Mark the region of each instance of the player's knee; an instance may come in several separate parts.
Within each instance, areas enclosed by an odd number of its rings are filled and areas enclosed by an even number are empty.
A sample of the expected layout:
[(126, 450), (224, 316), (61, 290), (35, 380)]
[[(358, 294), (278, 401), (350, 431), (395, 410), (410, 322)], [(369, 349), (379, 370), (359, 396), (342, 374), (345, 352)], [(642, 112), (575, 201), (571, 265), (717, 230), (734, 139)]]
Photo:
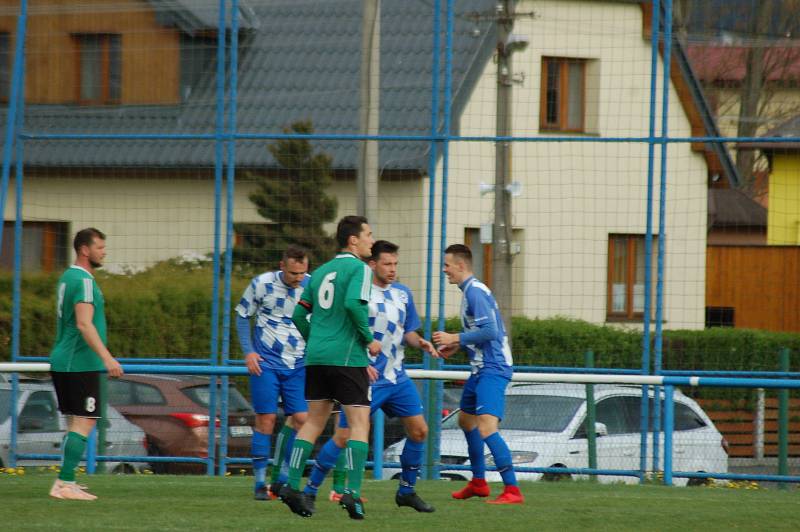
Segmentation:
[(408, 435), (410, 439), (416, 442), (423, 442), (427, 438), (428, 432), (428, 427), (425, 425), (415, 427), (410, 430)]
[(308, 413), (306, 412), (294, 413), (290, 418), (292, 427), (294, 430), (298, 430), (307, 422), (308, 418)]
[(273, 434), (276, 418), (276, 414), (257, 414), (255, 422), (255, 428), (260, 432), (266, 434)]
[(497, 431), (496, 429), (492, 427), (480, 426), (478, 428), (481, 438), (484, 439), (488, 438), (492, 434)]

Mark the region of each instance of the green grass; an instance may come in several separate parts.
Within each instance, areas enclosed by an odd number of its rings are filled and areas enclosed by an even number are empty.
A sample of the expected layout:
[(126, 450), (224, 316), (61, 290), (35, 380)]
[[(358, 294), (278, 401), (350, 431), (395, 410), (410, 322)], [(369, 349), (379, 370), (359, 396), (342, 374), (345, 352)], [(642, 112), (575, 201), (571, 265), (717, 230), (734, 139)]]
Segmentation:
[[(600, 485), (587, 482), (523, 483), (521, 488), (526, 498), (526, 505), (500, 507), (485, 504), (482, 500), (454, 501), (448, 494), (461, 483), (419, 481), (418, 492), (438, 509), (434, 514), (417, 514), (408, 508), (398, 509), (393, 501), (396, 482), (364, 481), (367, 517), (364, 522), (350, 521), (343, 510), (326, 500), (327, 489), (321, 490), (316, 514), (308, 520), (295, 516), (280, 501), (258, 502), (252, 499), (252, 477), (155, 476), (151, 475), (115, 476), (79, 476), (78, 481), (88, 483), (99, 499), (90, 503), (49, 499), (47, 492), (55, 476), (53, 472), (35, 472), (29, 469), (24, 476), (0, 474), (0, 493), (4, 530), (183, 530), (340, 530), (350, 527), (366, 530), (482, 530), (486, 531), (577, 530), (714, 530), (724, 528), (747, 530), (796, 530), (800, 512), (797, 489), (782, 490), (713, 488), (671, 488), (654, 485)], [(499, 486), (493, 484), (493, 493), (499, 492)]]

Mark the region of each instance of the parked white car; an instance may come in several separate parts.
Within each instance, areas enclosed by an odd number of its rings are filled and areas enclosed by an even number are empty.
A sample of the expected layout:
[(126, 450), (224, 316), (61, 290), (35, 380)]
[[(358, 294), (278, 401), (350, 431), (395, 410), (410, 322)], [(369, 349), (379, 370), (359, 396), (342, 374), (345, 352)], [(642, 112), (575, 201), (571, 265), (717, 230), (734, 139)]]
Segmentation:
[[(505, 417), (501, 422), (500, 431), (511, 451), (514, 465), (522, 467), (551, 467), (588, 468), (588, 442), (586, 434), (586, 387), (582, 384), (524, 384), (510, 386), (506, 392)], [(640, 427), (641, 387), (635, 386), (596, 384), (594, 388), (596, 411), (596, 447), (598, 468), (612, 470), (638, 470), (640, 466)], [(673, 471), (723, 473), (728, 471), (727, 443), (706, 414), (695, 401), (676, 390), (674, 415), (675, 427), (673, 439)], [(466, 439), (457, 424), (458, 410), (442, 421), (441, 446), (442, 478), (470, 480), (472, 471), (447, 469), (447, 464), (469, 465)], [(573, 477), (569, 474), (517, 472), (519, 480), (556, 480)], [(405, 439), (387, 448), (383, 455), (386, 462), (399, 462)], [(638, 482), (638, 477), (599, 475), (600, 482)], [(397, 478), (400, 469), (384, 468), (385, 478)], [(487, 481), (501, 481), (499, 473), (487, 471)], [(675, 485), (687, 485), (687, 478), (674, 478)], [(486, 465), (494, 465), (487, 447)], [(653, 449), (651, 435), (648, 442), (648, 455)], [(653, 393), (651, 387), (650, 397), (652, 425)], [(663, 432), (660, 449), (663, 465)], [(690, 484), (701, 484), (704, 480), (694, 479)], [(652, 463), (652, 454), (648, 459), (648, 469)]]
[[(56, 395), (51, 383), (45, 381), (35, 382), (19, 382), (19, 391), (17, 405), (18, 424), (17, 441), (17, 454), (61, 454), (62, 441), (66, 428), (66, 419), (58, 412)], [(104, 450), (98, 450), (98, 454), (118, 456), (147, 456), (145, 434), (138, 426), (128, 422), (115, 408), (108, 406), (107, 413), (109, 423)], [(0, 382), (0, 466), (7, 466), (9, 462), (11, 431), (10, 407), (11, 403), (11, 382)], [(146, 462), (106, 462), (106, 470), (115, 473), (131, 473), (149, 466)], [(59, 464), (59, 460), (26, 460), (17, 460), (17, 465), (26, 466), (43, 466)]]

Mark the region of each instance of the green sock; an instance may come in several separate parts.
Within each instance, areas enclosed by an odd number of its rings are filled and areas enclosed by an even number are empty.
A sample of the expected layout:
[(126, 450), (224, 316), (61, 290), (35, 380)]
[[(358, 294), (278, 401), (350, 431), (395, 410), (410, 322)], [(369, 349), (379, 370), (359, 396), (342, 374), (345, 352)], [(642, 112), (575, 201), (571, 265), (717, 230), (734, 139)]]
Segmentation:
[(346, 448), (347, 456), (347, 490), (356, 498), (360, 497), (360, 492), (369, 446), (367, 442), (349, 440)]
[(300, 482), (307, 460), (310, 455), (313, 448), (313, 443), (297, 438), (295, 441), (290, 457), (288, 483), (292, 489), (299, 490)]
[(286, 453), (286, 443), (294, 430), (288, 426), (284, 425), (276, 438), (276, 443), (271, 474), (271, 483), (275, 484), (278, 480)]
[(62, 444), (63, 450), (63, 457), (60, 471), (58, 478), (63, 481), (71, 482), (75, 482), (75, 470), (82, 458), (86, 449), (87, 443), (87, 438), (79, 433), (73, 432), (68, 432), (64, 439)]
[(341, 494), (343, 493), (346, 485), (347, 471), (347, 449), (345, 449), (339, 454), (333, 474), (333, 489), (336, 493)]

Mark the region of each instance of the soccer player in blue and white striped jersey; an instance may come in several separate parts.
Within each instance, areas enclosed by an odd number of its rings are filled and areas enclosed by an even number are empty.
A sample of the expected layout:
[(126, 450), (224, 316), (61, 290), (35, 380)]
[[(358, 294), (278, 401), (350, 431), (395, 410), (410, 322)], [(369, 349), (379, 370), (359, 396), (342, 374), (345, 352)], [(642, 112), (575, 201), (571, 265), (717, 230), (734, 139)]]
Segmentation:
[(463, 294), (461, 309), (462, 333), (458, 334), (438, 331), (432, 335), (442, 357), (448, 357), (462, 348), (467, 352), (472, 368), (472, 374), (465, 384), (460, 405), (459, 422), (467, 440), (473, 478), (466, 487), (452, 494), (453, 498), (466, 499), (474, 496), (488, 497), (491, 491), (485, 480), (484, 444), (488, 446), (505, 486), (502, 494), (489, 502), (495, 504), (521, 504), (524, 500), (518, 488), (510, 451), (498, 430), (504, 411), (505, 390), (513, 373), (511, 352), (503, 321), (497, 303), (488, 287), (474, 277), (472, 270), (472, 253), (466, 245), (454, 244), (445, 249), (444, 272), (451, 284), (457, 284)]
[[(410, 507), (419, 512), (433, 512), (434, 508), (419, 497), (415, 490), (415, 485), (423, 457), (423, 446), (429, 430), (423, 415), (422, 401), (415, 386), (403, 366), (405, 345), (410, 345), (438, 356), (432, 344), (415, 332), (421, 326), (410, 289), (397, 282), (398, 246), (385, 240), (379, 240), (372, 245), (372, 255), (368, 262), (373, 274), (373, 283), (369, 303), (369, 326), (375, 340), (381, 343), (381, 352), (371, 358), (371, 368), (377, 375), (371, 386), (371, 413), (381, 409), (389, 416), (401, 418), (408, 437), (401, 458), (402, 473), (395, 501), (398, 506)], [(334, 436), (321, 449), (304, 491), (307, 497), (315, 499), (317, 491), (327, 473), (336, 463), (347, 441), (348, 424), (345, 416), (341, 415), (339, 425)], [(336, 493), (331, 493), (331, 500), (337, 500)]]
[[(281, 474), (286, 449), (290, 449), (297, 432), (307, 419), (308, 409), (304, 394), (305, 380), (305, 341), (290, 318), (308, 282), (308, 256), (299, 246), (289, 245), (285, 251), (278, 270), (264, 273), (254, 278), (245, 291), (236, 309), (237, 317), (236, 323), (239, 340), (250, 376), (251, 393), (256, 419), (251, 448), (255, 481), (255, 499), (269, 500), (266, 478), (266, 470), (276, 418), (279, 396), (283, 397), (283, 408), (288, 420), (277, 437), (270, 490), (276, 495), (287, 473)], [(255, 327), (251, 333), (250, 320), (255, 316)]]

